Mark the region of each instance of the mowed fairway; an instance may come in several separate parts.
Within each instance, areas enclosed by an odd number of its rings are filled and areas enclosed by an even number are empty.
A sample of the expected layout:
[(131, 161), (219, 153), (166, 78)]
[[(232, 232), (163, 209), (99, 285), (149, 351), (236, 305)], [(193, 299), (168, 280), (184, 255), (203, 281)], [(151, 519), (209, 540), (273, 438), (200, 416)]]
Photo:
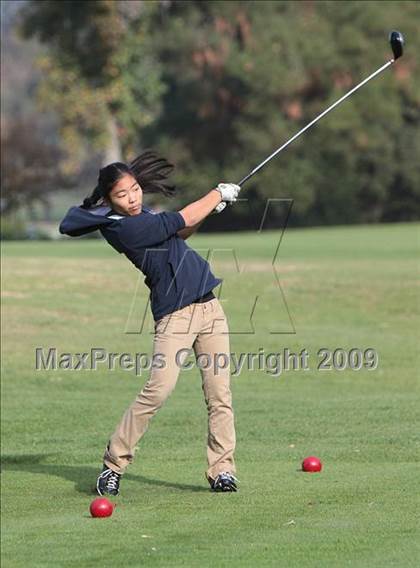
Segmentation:
[[(35, 347), (56, 347), (58, 352), (85, 352), (96, 346), (117, 353), (151, 352), (151, 333), (133, 334), (148, 295), (142, 278), (128, 260), (100, 240), (6, 243), (3, 247), (2, 468), (3, 566), (242, 566), (357, 567), (418, 566), (419, 542), (420, 435), (419, 224), (392, 225), (295, 230), (286, 231), (274, 265), (294, 324), (288, 318), (280, 289), (276, 287), (271, 263), (280, 233), (273, 232), (193, 236), (191, 246), (200, 250), (215, 249), (213, 271), (224, 278), (224, 306), (232, 330), (249, 331), (250, 298), (263, 298), (255, 316), (255, 333), (236, 333), (231, 336), (232, 353), (297, 351), (308, 349), (310, 370), (285, 372), (276, 378), (263, 370), (244, 369), (232, 381), (237, 432), (237, 463), (240, 491), (236, 494), (211, 494), (205, 479), (206, 412), (198, 369), (181, 372), (176, 391), (155, 417), (122, 484), (114, 515), (108, 519), (90, 519), (89, 506), (107, 437), (148, 376), (118, 369), (35, 371)], [(319, 348), (374, 348), (380, 357), (377, 370), (317, 371)], [(301, 473), (299, 464), (306, 455), (318, 455), (325, 465), (321, 474)], [(243, 272), (238, 272), (228, 249), (234, 249)]]

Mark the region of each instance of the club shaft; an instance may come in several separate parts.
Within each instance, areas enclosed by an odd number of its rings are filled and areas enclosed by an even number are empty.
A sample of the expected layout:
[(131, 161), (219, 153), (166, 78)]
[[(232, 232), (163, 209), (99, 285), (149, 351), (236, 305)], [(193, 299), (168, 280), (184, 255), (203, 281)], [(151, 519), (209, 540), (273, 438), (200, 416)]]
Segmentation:
[(280, 147), (277, 149), (263, 161), (258, 165), (246, 176), (237, 184), (241, 186), (268, 163), (273, 158), (323, 117), (365, 84), (383, 71), (388, 67), (394, 63), (394, 59), (392, 59), (374, 72), (344, 95), (338, 100), (320, 114), (297, 133)]

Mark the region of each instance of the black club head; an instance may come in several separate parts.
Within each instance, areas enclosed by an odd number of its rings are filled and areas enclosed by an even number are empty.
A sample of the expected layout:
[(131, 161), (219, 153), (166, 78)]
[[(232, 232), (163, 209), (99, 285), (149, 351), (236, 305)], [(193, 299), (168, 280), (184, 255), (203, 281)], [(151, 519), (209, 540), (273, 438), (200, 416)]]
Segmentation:
[(391, 47), (393, 52), (394, 58), (394, 60), (396, 60), (403, 55), (403, 51), (404, 41), (403, 35), (398, 31), (392, 31), (390, 34), (389, 39)]

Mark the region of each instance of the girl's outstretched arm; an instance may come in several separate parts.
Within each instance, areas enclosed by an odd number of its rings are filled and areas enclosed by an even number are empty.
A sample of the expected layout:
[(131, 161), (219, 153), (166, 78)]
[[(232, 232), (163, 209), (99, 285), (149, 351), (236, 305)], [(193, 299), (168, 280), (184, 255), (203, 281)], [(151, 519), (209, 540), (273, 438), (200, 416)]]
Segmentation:
[(183, 217), (185, 221), (185, 228), (191, 228), (204, 220), (222, 200), (221, 194), (217, 189), (213, 189), (198, 200), (193, 202), (182, 209), (179, 212)]
[(185, 222), (185, 228), (191, 228), (193, 227), (202, 221), (223, 201), (227, 201), (231, 202), (235, 201), (240, 190), (240, 187), (234, 184), (228, 183), (222, 183), (218, 185), (217, 189), (212, 189), (202, 198), (190, 204), (179, 211)]

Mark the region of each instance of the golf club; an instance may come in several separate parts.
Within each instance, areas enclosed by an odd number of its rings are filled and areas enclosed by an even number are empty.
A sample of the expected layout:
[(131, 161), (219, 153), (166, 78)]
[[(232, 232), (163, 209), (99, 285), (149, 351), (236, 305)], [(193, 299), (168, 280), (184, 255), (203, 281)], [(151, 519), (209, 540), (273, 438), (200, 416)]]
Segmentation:
[[(394, 63), (403, 53), (404, 39), (402, 34), (398, 31), (392, 31), (389, 36), (390, 45), (394, 56), (382, 66), (353, 88), (325, 110), (276, 150), (255, 167), (251, 172), (238, 182), (238, 185), (242, 187), (246, 181), (247, 181), (259, 171), (271, 160), (323, 117), (364, 85)], [(223, 202), (218, 205), (217, 210), (220, 211), (224, 209), (225, 205), (222, 205)]]

